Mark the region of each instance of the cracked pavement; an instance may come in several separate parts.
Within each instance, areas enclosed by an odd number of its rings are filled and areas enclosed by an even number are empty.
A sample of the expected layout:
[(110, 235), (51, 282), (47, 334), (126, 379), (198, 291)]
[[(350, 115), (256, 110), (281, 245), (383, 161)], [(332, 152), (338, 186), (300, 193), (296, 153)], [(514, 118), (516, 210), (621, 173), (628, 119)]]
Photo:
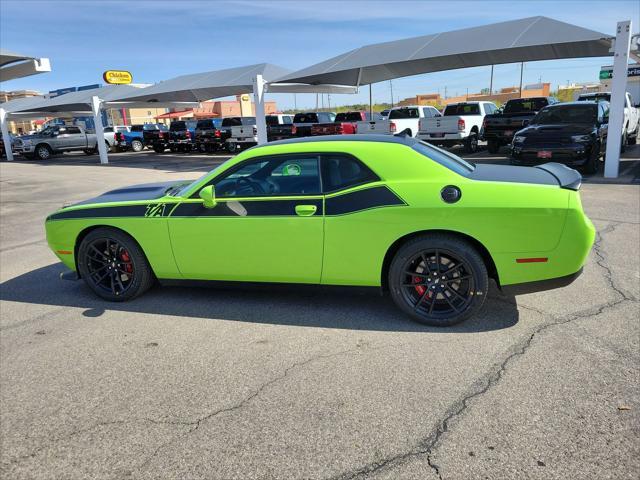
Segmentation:
[(480, 316), (452, 329), (436, 329), (413, 324), (394, 308), (389, 299), (359, 293), (305, 290), (224, 290), (157, 288), (133, 302), (112, 305), (93, 297), (80, 282), (60, 282), (61, 266), (47, 249), (41, 222), (56, 207), (123, 184), (196, 177), (219, 161), (214, 157), (137, 156), (122, 154), (108, 167), (95, 166), (82, 157), (66, 156), (46, 164), (22, 162), (0, 164), (0, 477), (10, 479), (386, 479), (635, 478), (640, 468), (640, 185), (587, 183), (581, 188), (583, 204), (598, 230), (597, 242), (581, 277), (565, 289), (509, 298), (493, 290)]

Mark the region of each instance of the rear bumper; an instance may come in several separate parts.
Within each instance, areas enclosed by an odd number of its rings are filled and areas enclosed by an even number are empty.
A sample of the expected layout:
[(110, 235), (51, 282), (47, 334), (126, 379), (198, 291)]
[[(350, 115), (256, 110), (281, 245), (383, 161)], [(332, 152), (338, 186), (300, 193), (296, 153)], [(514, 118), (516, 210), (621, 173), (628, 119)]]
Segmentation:
[(460, 143), (466, 140), (467, 137), (464, 132), (452, 133), (446, 133), (443, 135), (439, 136), (436, 134), (419, 131), (416, 137), (421, 140), (436, 144), (453, 144)]
[(498, 142), (505, 145), (511, 143), (513, 139), (515, 132), (506, 136), (504, 132), (498, 131), (490, 131), (488, 132), (482, 132), (482, 140), (489, 141), (489, 140)]
[(571, 274), (550, 279), (527, 282), (503, 286), (501, 289), (505, 294), (512, 295), (521, 295), (561, 288), (567, 286), (577, 279), (583, 273), (583, 266), (579, 270)]

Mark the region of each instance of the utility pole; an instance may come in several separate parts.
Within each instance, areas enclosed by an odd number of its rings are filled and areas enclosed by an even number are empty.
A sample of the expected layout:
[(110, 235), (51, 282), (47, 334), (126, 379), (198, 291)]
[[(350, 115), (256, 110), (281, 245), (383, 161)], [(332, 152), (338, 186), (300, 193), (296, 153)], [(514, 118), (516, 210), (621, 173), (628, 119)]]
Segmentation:
[(293, 95), (294, 99), (294, 110), (297, 110), (297, 100), (295, 92)]
[(331, 110), (330, 95), (331, 94), (327, 94), (328, 108), (329, 112)]
[(391, 104), (392, 109), (394, 107), (393, 92), (393, 87), (392, 80), (389, 81), (390, 86)]
[(519, 97), (520, 98), (522, 98), (522, 92), (523, 74), (523, 70), (524, 62), (521, 62), (520, 78)]
[(444, 97), (446, 100), (447, 96), (447, 86), (445, 86), (444, 89)]
[(489, 95), (492, 95), (493, 91), (493, 83), (494, 69), (494, 65), (491, 65), (491, 71), (490, 82)]
[(318, 100), (318, 93), (316, 93), (316, 104), (315, 109), (317, 112), (318, 108), (318, 104), (319, 106), (318, 102), (319, 98)]
[(369, 84), (369, 109), (370, 117), (371, 121), (373, 119), (372, 110), (372, 86), (373, 85)]
[(468, 99), (468, 86), (466, 89), (465, 101), (469, 100)]

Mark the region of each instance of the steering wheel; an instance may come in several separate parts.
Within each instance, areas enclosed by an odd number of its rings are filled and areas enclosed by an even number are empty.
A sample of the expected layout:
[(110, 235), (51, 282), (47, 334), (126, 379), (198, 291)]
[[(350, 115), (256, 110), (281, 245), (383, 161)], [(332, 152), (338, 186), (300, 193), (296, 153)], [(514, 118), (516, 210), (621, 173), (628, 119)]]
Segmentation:
[(244, 188), (250, 189), (252, 194), (264, 194), (266, 193), (264, 189), (260, 183), (252, 180), (246, 177), (242, 177), (237, 180), (236, 185), (236, 194), (241, 196), (240, 190)]

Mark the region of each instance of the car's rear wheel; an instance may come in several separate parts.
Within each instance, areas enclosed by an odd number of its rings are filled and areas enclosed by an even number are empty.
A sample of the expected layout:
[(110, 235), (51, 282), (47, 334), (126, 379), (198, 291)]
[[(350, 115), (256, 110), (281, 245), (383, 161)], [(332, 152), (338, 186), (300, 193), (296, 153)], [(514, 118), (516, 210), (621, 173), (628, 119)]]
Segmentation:
[(472, 132), (467, 139), (464, 144), (464, 149), (466, 153), (475, 153), (478, 149), (478, 138), (476, 133)]
[(597, 143), (593, 145), (586, 163), (584, 165), (583, 169), (586, 174), (594, 174), (598, 172), (600, 161), (600, 144)]
[(110, 301), (125, 301), (140, 295), (150, 288), (154, 281), (154, 275), (140, 246), (128, 235), (121, 231), (110, 228), (99, 228), (92, 231), (82, 240), (77, 253), (77, 264), (79, 273), (91, 290), (99, 296)]
[(139, 152), (143, 150), (144, 146), (143, 142), (142, 142), (139, 140), (133, 140), (131, 143), (131, 147), (132, 151), (137, 152)]
[(450, 326), (461, 322), (475, 314), (483, 305), (488, 288), (488, 276), (487, 269), (479, 253), (468, 243), (454, 236), (442, 234), (434, 234), (414, 238), (402, 246), (393, 258), (389, 271), (388, 283), (392, 297), (397, 306), (415, 320), (421, 323), (433, 326)]

